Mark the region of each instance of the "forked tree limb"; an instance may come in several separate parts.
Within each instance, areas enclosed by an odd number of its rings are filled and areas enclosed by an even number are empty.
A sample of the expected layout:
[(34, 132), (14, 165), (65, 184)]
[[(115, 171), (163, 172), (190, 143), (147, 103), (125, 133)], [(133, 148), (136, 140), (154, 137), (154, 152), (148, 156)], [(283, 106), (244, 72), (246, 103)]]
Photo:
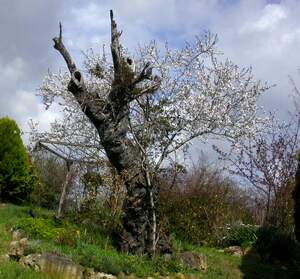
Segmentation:
[(62, 33), (62, 26), (60, 22), (59, 26), (60, 30), (59, 31), (59, 36), (53, 39), (54, 43), (54, 48), (61, 54), (65, 61), (69, 70), (71, 75), (71, 79), (68, 85), (68, 90), (73, 94), (77, 101), (80, 105), (83, 111), (90, 119), (94, 123), (103, 119), (106, 116), (102, 113), (103, 107), (98, 107), (101, 105), (97, 102), (95, 102), (98, 96), (96, 92), (88, 92), (87, 88), (86, 88), (83, 76), (81, 72), (77, 69), (76, 65), (69, 52), (65, 46), (63, 42)]

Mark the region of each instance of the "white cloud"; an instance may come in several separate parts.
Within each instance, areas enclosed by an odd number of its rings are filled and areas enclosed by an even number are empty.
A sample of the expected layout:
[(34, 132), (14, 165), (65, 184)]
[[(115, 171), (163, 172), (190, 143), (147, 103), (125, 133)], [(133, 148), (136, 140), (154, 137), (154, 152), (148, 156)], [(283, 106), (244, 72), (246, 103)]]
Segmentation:
[(28, 119), (25, 128), (27, 132), (28, 130), (28, 124), (29, 120), (31, 120), (35, 123), (38, 123), (39, 130), (42, 131), (46, 131), (50, 129), (50, 124), (54, 122), (56, 120), (60, 120), (58, 119), (62, 118), (62, 114), (58, 105), (54, 105), (49, 108), (49, 109), (45, 111), (45, 109), (43, 105), (41, 104), (39, 104), (37, 113), (36, 114), (34, 117), (28, 117)]
[(102, 30), (109, 27), (108, 14), (108, 7), (107, 7), (102, 4), (97, 4), (93, 2), (92, 2), (85, 6), (79, 7), (75, 7), (71, 9), (71, 13), (75, 22), (83, 29), (88, 29), (89, 33), (92, 29), (102, 29)]
[[(205, 29), (209, 29), (219, 35), (219, 46), (225, 55), (241, 66), (253, 66), (254, 74), (256, 78), (267, 81), (271, 84), (277, 84), (276, 88), (272, 89), (263, 100), (266, 108), (271, 109), (277, 108), (282, 112), (287, 110), (289, 106), (288, 96), (291, 90), (288, 80), (288, 75), (292, 75), (297, 79), (296, 71), (300, 64), (300, 0), (283, 0), (278, 4), (266, 4), (267, 0), (236, 1), (214, 0), (133, 0), (129, 1), (119, 0), (105, 1), (81, 1), (79, 5), (76, 1), (70, 1), (65, 6), (63, 22), (65, 42), (78, 62), (80, 51), (92, 47), (99, 49), (102, 44), (110, 45), (110, 32), (109, 9), (113, 9), (119, 28), (124, 31), (121, 38), (123, 45), (133, 51), (139, 43), (143, 44), (153, 39), (160, 41), (168, 40), (170, 45), (177, 46), (199, 34)], [(27, 119), (32, 118), (40, 121), (40, 126), (46, 129), (54, 118), (59, 116), (58, 107), (53, 107), (51, 111), (45, 111), (42, 105), (34, 95), (34, 90), (41, 81), (33, 83), (29, 80), (23, 81), (22, 77), (25, 72), (29, 76), (35, 62), (32, 54), (30, 67), (21, 54), (17, 53), (9, 62), (0, 59), (0, 84), (3, 91), (0, 102), (0, 114), (16, 117), (25, 130)], [(64, 65), (62, 57), (52, 49), (51, 37), (49, 33), (49, 48), (42, 51), (48, 59)], [(33, 53), (36, 42), (36, 38), (30, 41)], [(30, 29), (25, 32), (34, 32)], [(15, 46), (15, 41), (10, 43)]]
[(14, 108), (14, 112), (16, 115), (23, 116), (27, 116), (31, 114), (32, 113), (36, 113), (37, 109), (39, 105), (38, 101), (34, 94), (34, 92), (28, 92), (21, 90), (16, 92), (16, 98), (17, 102), (15, 104)]
[(13, 60), (7, 63), (3, 64), (2, 65), (0, 61), (0, 83), (7, 81), (11, 83), (15, 82), (20, 78), (23, 73), (25, 64), (22, 58), (18, 57), (15, 57)]
[(294, 28), (296, 29), (285, 32), (281, 37), (280, 36), (281, 42), (285, 45), (293, 46), (291, 45), (295, 44), (299, 45), (300, 35), (300, 28)]
[(38, 124), (39, 131), (46, 131), (50, 129), (50, 125), (54, 120), (62, 117), (62, 113), (60, 111), (59, 105), (55, 104), (47, 110), (45, 110), (44, 106), (39, 100), (34, 91), (33, 92), (29, 91), (20, 90), (16, 92), (16, 98), (14, 103), (13, 110), (9, 116), (16, 120), (19, 126), (23, 133), (23, 138), (26, 144), (28, 143), (29, 123), (31, 121)]
[(261, 14), (258, 19), (251, 21), (246, 22), (241, 28), (240, 31), (242, 33), (254, 32), (271, 31), (275, 29), (282, 21), (288, 17), (288, 13), (284, 7), (278, 4), (267, 4), (261, 12)]

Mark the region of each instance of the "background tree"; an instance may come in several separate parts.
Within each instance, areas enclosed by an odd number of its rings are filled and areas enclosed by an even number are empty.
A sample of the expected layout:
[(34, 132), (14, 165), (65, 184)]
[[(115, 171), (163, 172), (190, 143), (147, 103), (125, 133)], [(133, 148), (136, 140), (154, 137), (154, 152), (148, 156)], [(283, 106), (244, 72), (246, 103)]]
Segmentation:
[(34, 190), (31, 195), (32, 201), (39, 206), (54, 210), (57, 209), (61, 193), (61, 189), (65, 179), (66, 174), (66, 170), (65, 163), (61, 160), (53, 155), (49, 154), (46, 152), (33, 153), (33, 161), (38, 175), (41, 183)]
[(20, 135), (20, 131), (15, 121), (8, 118), (1, 118), (0, 121), (0, 193), (0, 200), (16, 203), (27, 201), (31, 192), (37, 184), (38, 180), (35, 174), (28, 155), (24, 146)]
[[(35, 138), (41, 137), (64, 138), (71, 141), (94, 141), (103, 147), (105, 154), (114, 168), (123, 178), (127, 193), (123, 208), (124, 216), (123, 220), (124, 232), (121, 238), (121, 249), (137, 253), (166, 251), (171, 249), (169, 245), (161, 245), (163, 237), (157, 231), (156, 205), (157, 201), (157, 184), (156, 176), (162, 164), (175, 151), (184, 147), (192, 140), (196, 138), (206, 139), (211, 135), (228, 138), (240, 138), (248, 131), (253, 132), (262, 121), (257, 115), (257, 98), (269, 87), (252, 79), (251, 69), (241, 69), (229, 60), (223, 61), (219, 59), (219, 53), (216, 47), (216, 37), (206, 32), (202, 38), (197, 37), (193, 44), (187, 44), (180, 50), (170, 50), (167, 44), (161, 50), (155, 42), (140, 48), (135, 57), (130, 57), (120, 43), (119, 39), (121, 34), (118, 30), (111, 10), (111, 47), (112, 61), (108, 59), (105, 50), (100, 57), (91, 51), (86, 53), (84, 65), (85, 69), (80, 71), (63, 43), (61, 25), (59, 37), (54, 38), (54, 46), (66, 61), (70, 74), (48, 74), (40, 92), (47, 108), (57, 97), (64, 109), (64, 122), (56, 122), (50, 134), (35, 134)], [(82, 78), (85, 71), (86, 79)]]
[(215, 147), (221, 158), (229, 162), (228, 168), (230, 172), (245, 179), (248, 184), (255, 190), (257, 195), (262, 198), (264, 205), (264, 218), (263, 223), (266, 225), (271, 225), (282, 228), (292, 227), (292, 192), (297, 164), (295, 159), (297, 151), (299, 147), (299, 135), (300, 121), (287, 123), (279, 123), (275, 120), (273, 120), (271, 128), (254, 136), (250, 134), (245, 140), (237, 142), (233, 139), (229, 152), (222, 152), (219, 148)]
[(298, 152), (298, 158), (297, 156), (298, 164), (296, 175), (295, 186), (293, 191), (294, 209), (294, 213), (295, 231), (295, 235), (297, 240), (300, 241), (300, 155)]
[(252, 201), (249, 193), (243, 189), (234, 181), (219, 167), (215, 166), (206, 159), (202, 157), (198, 163), (193, 165), (187, 172), (180, 174), (180, 178), (173, 183), (171, 188), (168, 180), (160, 188), (160, 198), (159, 203), (160, 213), (163, 217), (167, 226), (170, 231), (175, 234), (177, 239), (198, 244), (209, 243), (214, 245), (221, 240), (223, 236), (217, 237), (227, 227), (238, 223), (251, 224), (256, 224)]

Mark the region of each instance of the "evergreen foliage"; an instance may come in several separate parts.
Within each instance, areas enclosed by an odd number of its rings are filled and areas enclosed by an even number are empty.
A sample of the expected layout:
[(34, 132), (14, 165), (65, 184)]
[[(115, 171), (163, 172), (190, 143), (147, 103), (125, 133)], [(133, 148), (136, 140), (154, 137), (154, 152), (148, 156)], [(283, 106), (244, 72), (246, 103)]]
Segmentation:
[(0, 119), (0, 195), (1, 200), (16, 203), (21, 203), (28, 200), (30, 194), (37, 182), (37, 178), (36, 177), (28, 155), (24, 146), (20, 135), (20, 131), (15, 121), (6, 117)]

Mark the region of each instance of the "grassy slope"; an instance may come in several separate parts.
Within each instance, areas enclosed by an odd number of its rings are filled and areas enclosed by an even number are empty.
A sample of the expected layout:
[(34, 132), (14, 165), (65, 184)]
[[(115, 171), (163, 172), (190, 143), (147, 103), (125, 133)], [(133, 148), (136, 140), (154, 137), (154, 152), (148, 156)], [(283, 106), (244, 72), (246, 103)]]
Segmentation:
[(287, 267), (279, 265), (275, 265), (265, 264), (258, 262), (256, 258), (251, 256), (242, 258), (222, 253), (217, 250), (213, 248), (205, 247), (193, 247), (188, 245), (185, 248), (185, 250), (197, 251), (207, 255), (209, 266), (208, 264), (208, 269), (204, 275), (200, 277), (205, 279), (226, 278), (230, 279), (232, 278), (237, 279), (241, 278), (248, 279), (287, 279), (300, 278), (300, 274), (297, 274), (295, 270), (287, 269)]
[[(119, 253), (107, 243), (91, 244), (80, 242), (75, 246), (59, 245), (52, 241), (46, 240), (38, 240), (31, 248), (33, 252), (38, 251), (55, 251), (69, 256), (75, 261), (84, 264), (87, 258), (87, 264), (93, 264), (93, 260), (95, 266), (100, 268), (105, 272), (110, 272), (117, 273), (125, 268), (141, 276), (145, 276), (152, 275), (159, 270), (165, 273), (180, 272), (192, 272), (186, 270), (178, 269), (177, 263), (171, 263), (166, 267), (162, 259), (152, 260), (141, 257), (123, 255)], [(175, 249), (180, 250), (190, 250), (202, 252), (208, 256), (208, 270), (197, 275), (201, 278), (206, 279), (230, 278), (263, 279), (274, 278), (278, 279), (291, 278), (300, 278), (292, 271), (285, 268), (279, 265), (266, 265), (259, 263), (253, 258), (249, 257), (245, 258), (241, 258), (224, 254), (219, 252), (215, 249), (206, 247), (196, 247), (178, 242), (175, 242)], [(21, 218), (26, 216), (27, 208), (10, 205), (0, 205), (0, 255), (5, 254), (11, 238), (9, 229), (18, 222)], [(19, 279), (44, 278), (42, 274), (26, 269), (15, 263), (0, 262), (0, 279), (12, 279), (17, 278)], [(48, 214), (44, 211), (44, 215)]]
[[(10, 227), (23, 215), (19, 208), (14, 206), (8, 205), (0, 204), (0, 255), (5, 255), (7, 252), (8, 246), (11, 240), (11, 235), (9, 232)], [(41, 279), (45, 278), (42, 273), (38, 273), (21, 266), (14, 262), (7, 262), (3, 260), (0, 260), (0, 279)]]

